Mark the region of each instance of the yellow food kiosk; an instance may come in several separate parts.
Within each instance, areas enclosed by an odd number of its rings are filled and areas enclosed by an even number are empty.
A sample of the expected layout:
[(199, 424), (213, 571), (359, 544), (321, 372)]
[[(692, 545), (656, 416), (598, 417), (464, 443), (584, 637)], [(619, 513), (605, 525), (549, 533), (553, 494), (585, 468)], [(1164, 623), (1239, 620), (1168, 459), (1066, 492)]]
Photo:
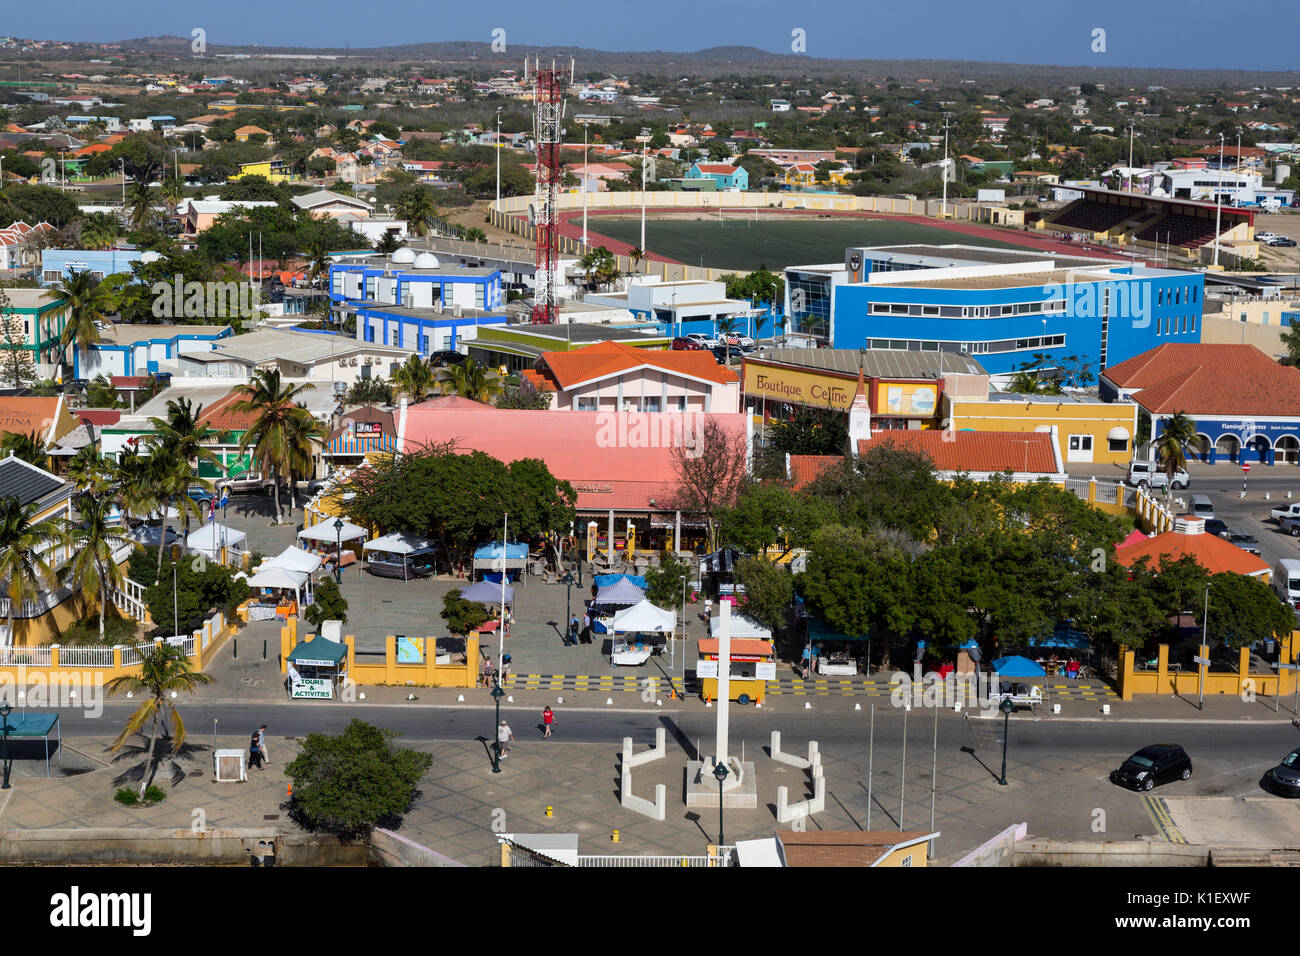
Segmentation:
[[(775, 651), (773, 642), (768, 640), (733, 638), (731, 642), (730, 665), (730, 699), (742, 704), (764, 701), (767, 681), (776, 679)], [(719, 661), (719, 639), (711, 638), (697, 641), (698, 658), (695, 673), (700, 682), (702, 698), (711, 701), (717, 697), (717, 681)]]

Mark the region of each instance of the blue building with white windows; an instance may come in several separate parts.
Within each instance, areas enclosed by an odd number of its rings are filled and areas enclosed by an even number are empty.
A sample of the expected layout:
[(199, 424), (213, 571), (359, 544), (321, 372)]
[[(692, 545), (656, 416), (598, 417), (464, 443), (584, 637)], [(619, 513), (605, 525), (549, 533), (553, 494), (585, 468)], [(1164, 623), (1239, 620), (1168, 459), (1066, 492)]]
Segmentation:
[(968, 353), (992, 374), (1011, 374), (1045, 356), (1042, 368), (1089, 366), (1093, 374), (1166, 342), (1199, 342), (1204, 282), (1200, 273), (1152, 268), (1127, 260), (1101, 260), (1032, 251), (956, 246), (853, 247), (846, 250), (844, 262), (785, 269), (788, 333), (815, 339), (837, 348)]
[(100, 250), (76, 249), (56, 249), (48, 248), (41, 251), (41, 284), (45, 286), (57, 285), (75, 272), (89, 271), (93, 276), (101, 280), (110, 275), (131, 272), (133, 263), (154, 261), (160, 257), (158, 253), (135, 249), (129, 250), (118, 249)]
[(506, 322), (502, 276), (500, 269), (444, 265), (434, 253), (402, 248), (390, 258), (370, 255), (336, 260), (330, 269), (331, 310), (342, 321), (355, 316), (357, 340), (401, 348), (427, 355), (434, 351), (455, 348), (464, 328)]

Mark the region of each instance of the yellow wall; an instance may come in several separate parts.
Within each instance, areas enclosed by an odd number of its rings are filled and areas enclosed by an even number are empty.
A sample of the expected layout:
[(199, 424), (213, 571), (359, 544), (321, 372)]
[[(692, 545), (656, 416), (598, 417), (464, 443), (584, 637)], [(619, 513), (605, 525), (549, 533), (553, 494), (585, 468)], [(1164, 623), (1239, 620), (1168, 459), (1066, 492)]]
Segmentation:
[[(355, 635), (346, 635), (344, 641), (348, 648), (346, 674), (354, 684), (376, 686), (414, 686), (471, 688), (477, 686), (479, 673), (479, 642), (477, 632), (471, 632), (466, 643), (466, 664), (436, 665), (436, 637), (425, 637), (425, 662), (420, 664), (397, 664), (396, 637), (388, 634), (385, 639), (385, 658), (383, 663), (356, 664)], [(280, 672), (287, 673), (287, 657), (298, 642), (299, 623), (297, 618), (289, 618), (281, 632)]]
[(896, 848), (892, 850), (880, 861), (875, 865), (879, 867), (902, 867), (904, 858), (911, 856), (910, 866), (914, 868), (927, 866), (929, 841), (902, 848)]
[[(948, 400), (951, 411), (951, 429), (956, 430), (1031, 432), (1040, 427), (1057, 425), (1061, 459), (1067, 466), (1080, 463), (1070, 461), (1069, 436), (1073, 434), (1092, 435), (1092, 464), (1126, 464), (1131, 458), (1136, 427), (1137, 406), (1129, 403), (1098, 403), (1057, 402), (1046, 396), (1030, 401), (990, 401)], [(1117, 425), (1126, 428), (1130, 436), (1122, 452), (1110, 452), (1107, 437), (1109, 430)]]
[[(1168, 664), (1169, 646), (1161, 644), (1157, 651), (1157, 668), (1153, 670), (1136, 670), (1135, 651), (1129, 650), (1121, 652), (1118, 684), (1121, 700), (1132, 700), (1136, 694), (1199, 695), (1202, 687), (1198, 670), (1170, 671)], [(1247, 694), (1270, 697), (1295, 693), (1299, 672), (1291, 670), (1280, 673), (1251, 673), (1249, 667), (1249, 649), (1242, 647), (1237, 668), (1234, 672), (1206, 672), (1203, 689), (1206, 695), (1230, 694), (1236, 696)], [(1281, 638), (1281, 661), (1292, 660), (1300, 635), (1300, 630)], [(1207, 649), (1203, 644), (1197, 656), (1207, 656)]]

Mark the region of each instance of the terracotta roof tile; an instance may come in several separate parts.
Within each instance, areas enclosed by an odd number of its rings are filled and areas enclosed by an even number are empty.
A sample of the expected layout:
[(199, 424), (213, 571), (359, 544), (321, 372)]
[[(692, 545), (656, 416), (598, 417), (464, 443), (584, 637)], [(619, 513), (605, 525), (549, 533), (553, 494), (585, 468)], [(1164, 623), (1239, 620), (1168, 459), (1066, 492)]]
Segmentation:
[(199, 420), (201, 424), (218, 432), (244, 431), (251, 427), (257, 418), (257, 411), (239, 412), (233, 411), (231, 407), (243, 399), (240, 394), (232, 390), (220, 399), (202, 409)]
[(1254, 346), (1186, 343), (1168, 343), (1107, 369), (1103, 376), (1119, 388), (1137, 390), (1132, 399), (1149, 411), (1158, 414), (1170, 414), (1182, 411), (1192, 415), (1232, 415), (1293, 416), (1300, 412), (1300, 369), (1282, 366)]
[(727, 384), (739, 381), (737, 374), (718, 365), (712, 353), (702, 350), (668, 351), (633, 347), (620, 342), (606, 340), (580, 349), (567, 352), (547, 352), (539, 356), (539, 361), (560, 388), (569, 388), (580, 383), (647, 366), (720, 384)]
[(836, 466), (844, 462), (844, 458), (840, 456), (800, 455), (791, 454), (789, 458), (789, 479), (795, 490), (801, 490)]
[[(1000, 432), (920, 430), (887, 430), (874, 434), (870, 442), (889, 444), (902, 449), (926, 455), (932, 460), (936, 471), (976, 473), (1010, 471), (1016, 473), (1057, 474), (1062, 470), (1057, 461), (1057, 447), (1052, 435), (1046, 432)], [(868, 442), (859, 441), (859, 454), (866, 453)]]
[(1190, 534), (1171, 531), (1147, 539), (1116, 547), (1116, 560), (1127, 568), (1144, 556), (1150, 558), (1150, 568), (1158, 570), (1165, 560), (1176, 561), (1186, 555), (1190, 555), (1210, 574), (1229, 572), (1253, 576), (1269, 571), (1269, 565), (1259, 557), (1252, 555), (1226, 540), (1215, 535), (1203, 532)]

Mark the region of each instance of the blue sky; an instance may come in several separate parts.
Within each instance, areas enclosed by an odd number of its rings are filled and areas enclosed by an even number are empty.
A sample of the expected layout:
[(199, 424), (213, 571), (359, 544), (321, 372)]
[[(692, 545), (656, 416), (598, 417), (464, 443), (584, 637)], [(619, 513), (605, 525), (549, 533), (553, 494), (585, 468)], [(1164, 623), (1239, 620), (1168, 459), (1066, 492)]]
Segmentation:
[[(637, 0), (608, 3), (574, 0), (467, 2), (463, 0), (388, 0), (374, 7), (357, 0), (178, 2), (174, 0), (62, 0), (56, 3), (9, 0), (14, 5), (0, 30), (28, 37), (102, 41), (163, 34), (189, 36), (195, 27), (205, 28), (210, 42), (300, 46), (378, 46), (437, 40), (483, 40), (486, 56), (494, 27), (506, 30), (507, 55), (510, 44), (570, 45), (599, 49), (689, 51), (719, 45), (743, 45), (789, 53), (793, 29), (804, 29), (809, 57), (956, 59), (1073, 65), (1296, 70), (1295, 46), (1300, 36), (1300, 10), (1295, 0), (1258, 0), (1245, 7), (1214, 0), (838, 0)], [(1093, 52), (1093, 30), (1105, 30), (1105, 52)]]

